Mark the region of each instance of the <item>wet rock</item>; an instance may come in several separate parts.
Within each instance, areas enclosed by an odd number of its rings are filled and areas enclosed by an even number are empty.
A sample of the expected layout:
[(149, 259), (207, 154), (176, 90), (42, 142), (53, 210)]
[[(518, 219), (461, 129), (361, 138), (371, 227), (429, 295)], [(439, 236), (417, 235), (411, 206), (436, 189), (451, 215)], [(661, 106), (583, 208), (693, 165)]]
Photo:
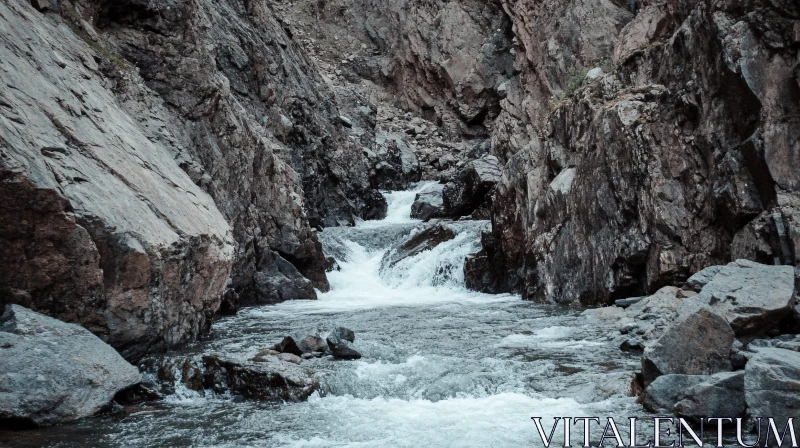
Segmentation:
[(358, 351), (354, 349), (349, 341), (342, 339), (334, 334), (330, 334), (326, 339), (328, 345), (335, 359), (348, 360), (354, 360), (359, 359), (363, 356)]
[(422, 192), (417, 194), (411, 209), (411, 218), (420, 219), (426, 222), (436, 218), (442, 218), (446, 217), (443, 201), (443, 193), (444, 185), (440, 184), (434, 184)]
[(737, 372), (725, 372), (707, 376), (703, 375), (664, 375), (659, 377), (647, 387), (644, 393), (643, 404), (645, 408), (652, 412), (661, 413), (668, 413), (695, 420), (712, 416), (726, 418), (733, 418), (744, 417), (746, 407), (744, 387), (744, 371)]
[(316, 300), (317, 296), (312, 282), (300, 273), (297, 268), (275, 252), (266, 254), (262, 258), (262, 266), (266, 267), (253, 275), (256, 292), (253, 303), (246, 302), (245, 304), (272, 304), (290, 300)]
[(294, 339), (289, 336), (285, 336), (282, 341), (274, 345), (271, 349), (281, 353), (288, 353), (296, 355), (301, 356), (304, 352), (298, 345)]
[(725, 319), (704, 307), (684, 317), (673, 325), (659, 338), (646, 347), (642, 359), (642, 372), (645, 385), (648, 385), (658, 377), (667, 374), (707, 375), (732, 369), (729, 358), (735, 337), (732, 329)]
[(302, 357), (291, 353), (281, 353), (276, 357), (279, 359), (283, 361), (292, 363), (296, 364), (300, 364), (302, 361)]
[(303, 355), (310, 354), (317, 352), (325, 352), (327, 349), (327, 344), (324, 339), (318, 336), (314, 335), (309, 335), (304, 338), (299, 342), (298, 347), (302, 351)]
[(376, 148), (374, 160), (373, 184), (377, 188), (393, 190), (403, 190), (407, 188), (410, 182), (416, 182), (420, 180), (421, 174), (419, 162), (415, 153), (401, 135), (390, 132), (380, 131), (375, 135)]
[(304, 401), (319, 387), (319, 383), (315, 380), (311, 372), (292, 362), (287, 362), (274, 357), (266, 357), (260, 362), (243, 362), (220, 355), (205, 355), (203, 361), (205, 366), (204, 379), (204, 385), (218, 393), (229, 391), (233, 394), (247, 398), (271, 401)]
[(698, 297), (708, 298), (711, 308), (727, 319), (737, 336), (765, 334), (771, 330), (777, 330), (782, 319), (791, 314), (795, 296), (795, 283), (794, 268), (790, 266), (769, 266), (746, 260), (739, 260), (721, 268), (702, 289)]
[(797, 386), (800, 382), (800, 353), (794, 351), (777, 348), (758, 348), (749, 360), (745, 369), (745, 394), (749, 413), (753, 416), (774, 417), (779, 429), (783, 428), (788, 418), (792, 417), (796, 419), (800, 405), (800, 391)]
[(623, 308), (627, 308), (632, 305), (639, 302), (645, 298), (646, 297), (630, 297), (632, 298), (620, 299), (616, 300), (613, 305)]
[(351, 330), (344, 327), (336, 327), (331, 334), (338, 338), (352, 343), (355, 339), (355, 333)]
[(463, 216), (468, 215), (479, 209), (489, 197), (490, 192), (500, 179), (502, 171), (502, 165), (495, 156), (488, 155), (479, 159), (468, 162), (464, 167), (460, 169), (454, 180), (448, 183), (443, 190), (443, 200), (445, 213), (449, 216)]
[(442, 223), (433, 223), (413, 233), (408, 237), (386, 253), (381, 262), (381, 270), (389, 268), (404, 260), (415, 256), (425, 251), (430, 250), (443, 243), (452, 240), (456, 236), (454, 230)]
[(93, 415), (108, 406), (116, 394), (141, 382), (141, 376), (137, 368), (125, 361), (116, 351), (87, 330), (77, 325), (62, 322), (17, 305), (7, 305), (0, 319), (0, 423), (41, 426), (67, 422)]
[(620, 350), (628, 352), (638, 353), (642, 353), (644, 350), (644, 345), (641, 339), (635, 338), (629, 338), (622, 342), (620, 346)]

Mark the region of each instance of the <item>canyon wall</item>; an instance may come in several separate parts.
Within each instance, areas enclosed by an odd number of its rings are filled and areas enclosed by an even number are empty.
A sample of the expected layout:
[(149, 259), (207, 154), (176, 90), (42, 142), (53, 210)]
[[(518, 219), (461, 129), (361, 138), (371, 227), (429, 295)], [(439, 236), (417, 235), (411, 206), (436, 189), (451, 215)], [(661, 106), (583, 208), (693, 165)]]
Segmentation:
[(361, 147), (344, 133), (334, 95), (265, 1), (11, 1), (0, 4), (0, 68), (3, 74), (0, 90), (0, 198), (0, 244), (4, 249), (0, 269), (0, 304), (17, 303), (68, 321), (78, 322), (102, 337), (129, 358), (191, 340), (209, 328), (211, 316), (220, 309), (299, 298), (316, 298), (315, 288), (325, 291), (328, 286), (316, 228), (382, 216), (386, 202), (371, 186)]

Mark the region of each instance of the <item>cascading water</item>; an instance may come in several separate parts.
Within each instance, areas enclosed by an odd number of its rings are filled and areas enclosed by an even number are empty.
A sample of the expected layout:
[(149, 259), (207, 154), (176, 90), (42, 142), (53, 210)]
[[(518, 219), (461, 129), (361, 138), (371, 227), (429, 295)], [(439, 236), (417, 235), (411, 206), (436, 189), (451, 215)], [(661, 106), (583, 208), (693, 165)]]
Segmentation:
[[(74, 425), (25, 433), (31, 446), (47, 445), (58, 440), (74, 440), (57, 446), (161, 446), (418, 447), (501, 447), (542, 446), (531, 417), (604, 415), (622, 418), (642, 413), (632, 398), (625, 396), (626, 375), (637, 368), (638, 356), (621, 354), (606, 329), (589, 324), (574, 310), (528, 303), (513, 295), (485, 295), (466, 290), (463, 275), (464, 256), (479, 250), (479, 234), (489, 223), (476, 221), (446, 223), (456, 236), (431, 249), (381, 269), (383, 255), (425, 224), (410, 218), (410, 208), (416, 194), (430, 184), (422, 184), (413, 191), (387, 193), (388, 215), (383, 221), (364, 222), (353, 228), (328, 228), (320, 234), (326, 254), (336, 257), (340, 270), (329, 273), (331, 291), (320, 295), (317, 301), (293, 301), (274, 306), (250, 308), (215, 323), (212, 339), (189, 348), (191, 353), (219, 351), (250, 357), (259, 349), (270, 346), (288, 334), (300, 335), (325, 332), (337, 324), (356, 331), (355, 347), (364, 355), (359, 361), (335, 361), (330, 358), (304, 360), (303, 364), (317, 372), (322, 389), (304, 403), (263, 403), (182, 388), (157, 406), (121, 419), (111, 418), (89, 419)], [(580, 440), (581, 430), (575, 427), (575, 440)]]

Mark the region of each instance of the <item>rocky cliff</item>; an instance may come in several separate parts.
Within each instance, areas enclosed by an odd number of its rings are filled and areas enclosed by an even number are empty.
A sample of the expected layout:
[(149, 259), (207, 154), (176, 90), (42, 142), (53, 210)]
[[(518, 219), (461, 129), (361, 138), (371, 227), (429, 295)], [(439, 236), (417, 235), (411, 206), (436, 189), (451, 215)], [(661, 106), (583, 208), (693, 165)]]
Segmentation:
[(344, 133), (335, 96), (266, 1), (37, 1), (16, 0), (0, 4), (0, 68), (4, 74), (0, 94), (0, 178), (0, 241), (5, 249), (0, 268), (0, 302), (22, 304), (89, 328), (132, 359), (149, 350), (189, 341), (208, 327), (211, 315), (220, 308), (298, 298), (316, 298), (315, 290), (328, 288), (320, 245), (314, 227), (353, 223), (355, 219), (381, 216), (386, 204), (372, 187), (360, 145)]

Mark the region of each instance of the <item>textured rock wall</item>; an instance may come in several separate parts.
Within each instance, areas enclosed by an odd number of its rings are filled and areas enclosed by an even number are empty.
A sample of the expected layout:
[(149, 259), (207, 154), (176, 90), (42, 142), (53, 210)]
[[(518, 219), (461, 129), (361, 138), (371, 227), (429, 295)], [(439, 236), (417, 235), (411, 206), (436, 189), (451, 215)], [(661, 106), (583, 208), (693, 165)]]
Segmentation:
[[(550, 104), (545, 124), (527, 132), (501, 115), (493, 140), (511, 145), (495, 144), (494, 151), (510, 157), (494, 201), (494, 265), (494, 287), (521, 290), (527, 298), (558, 302), (602, 303), (614, 298), (651, 292), (666, 284), (677, 283), (701, 268), (739, 257), (768, 263), (793, 264), (796, 258), (798, 170), (789, 169), (800, 158), (798, 111), (798, 8), (795, 4), (768, 2), (667, 2), (640, 3), (611, 27), (607, 17), (588, 18), (591, 26), (606, 25), (607, 32), (624, 25), (609, 45), (595, 47), (596, 55), (584, 55), (583, 64), (597, 63), (599, 70), (589, 71), (574, 88), (554, 89), (554, 81), (542, 82), (546, 64), (537, 62), (545, 45), (550, 55), (554, 38), (520, 39), (528, 50), (527, 65), (520, 77), (536, 72), (541, 85), (550, 85), (550, 98), (521, 93), (522, 103)], [(539, 109), (504, 103), (511, 116), (526, 110), (519, 122), (540, 123)], [(560, 24), (559, 16), (528, 14), (526, 19)]]
[(37, 2), (38, 12), (28, 1), (14, 0), (0, 5), (0, 68), (4, 76), (0, 92), (0, 208), (0, 240), (5, 250), (0, 271), (0, 303), (19, 303), (69, 321), (78, 322), (104, 338), (127, 357), (190, 340), (206, 329), (214, 312), (253, 303), (268, 303), (291, 298), (316, 298), (315, 288), (327, 290), (322, 253), (314, 227), (352, 223), (360, 217), (378, 217), (386, 202), (370, 185), (361, 146), (343, 133), (335, 97), (265, 1), (83, 1)]

